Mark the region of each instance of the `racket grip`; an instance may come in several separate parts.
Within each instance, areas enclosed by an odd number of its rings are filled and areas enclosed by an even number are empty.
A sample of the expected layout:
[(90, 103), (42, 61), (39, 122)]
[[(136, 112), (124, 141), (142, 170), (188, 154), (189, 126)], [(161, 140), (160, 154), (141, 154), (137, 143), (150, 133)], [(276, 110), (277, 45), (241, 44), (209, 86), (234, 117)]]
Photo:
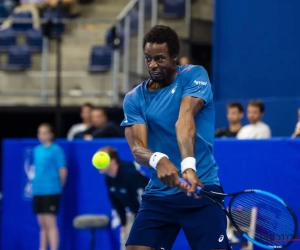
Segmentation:
[[(179, 178), (179, 180), (181, 183), (188, 184), (190, 187), (190, 183), (186, 180), (182, 178)], [(199, 186), (197, 186), (195, 194), (196, 193), (198, 196), (201, 192), (201, 187)]]

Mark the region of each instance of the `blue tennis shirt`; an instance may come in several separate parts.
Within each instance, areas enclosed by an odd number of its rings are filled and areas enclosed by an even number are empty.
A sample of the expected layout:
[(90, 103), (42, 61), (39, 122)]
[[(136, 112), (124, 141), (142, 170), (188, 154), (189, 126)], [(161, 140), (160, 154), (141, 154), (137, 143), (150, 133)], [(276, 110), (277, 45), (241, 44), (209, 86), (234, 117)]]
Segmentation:
[[(148, 148), (154, 152), (161, 152), (167, 155), (180, 172), (181, 166), (181, 156), (176, 137), (176, 132), (175, 125), (179, 115), (179, 111), (182, 98), (186, 96), (190, 96), (203, 99), (205, 104), (201, 110), (195, 117), (196, 132), (195, 151), (196, 164), (197, 174), (201, 182), (205, 185), (219, 184), (218, 171), (218, 167), (213, 155), (214, 132), (215, 114), (211, 86), (207, 72), (202, 66), (190, 65), (178, 66), (175, 79), (170, 86), (154, 91), (148, 91), (147, 86), (148, 80), (143, 82), (128, 93), (125, 97), (123, 105), (124, 113), (125, 117), (120, 126), (130, 126), (136, 124), (144, 124), (147, 126), (148, 140)], [(172, 188), (163, 184), (157, 176), (156, 171), (151, 168), (151, 179), (145, 190), (146, 194), (158, 196), (171, 195), (182, 191), (176, 188)]]
[(59, 173), (59, 168), (66, 167), (66, 162), (64, 153), (60, 146), (54, 143), (47, 147), (41, 144), (35, 147), (33, 151), (33, 162), (35, 170), (35, 175), (32, 182), (32, 191), (33, 195), (48, 195), (59, 194), (62, 192), (62, 188)]

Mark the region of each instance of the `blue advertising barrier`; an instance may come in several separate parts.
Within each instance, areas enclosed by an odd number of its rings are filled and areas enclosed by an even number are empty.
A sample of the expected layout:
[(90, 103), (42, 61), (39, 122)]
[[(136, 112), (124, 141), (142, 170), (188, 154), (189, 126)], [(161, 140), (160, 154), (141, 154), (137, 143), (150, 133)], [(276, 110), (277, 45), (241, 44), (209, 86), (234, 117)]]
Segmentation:
[[(262, 189), (274, 193), (284, 199), (294, 210), (299, 218), (300, 214), (300, 203), (299, 199), (300, 183), (300, 140), (280, 139), (249, 141), (225, 140), (215, 140), (215, 156), (220, 167), (219, 174), (222, 184), (226, 192), (233, 192), (251, 188)], [(57, 140), (58, 144), (62, 146), (66, 154), (69, 175), (61, 201), (60, 211), (58, 217), (58, 221), (61, 237), (61, 245), (60, 250), (79, 250), (88, 249), (90, 233), (86, 230), (81, 231), (73, 229), (72, 222), (75, 216), (88, 213), (108, 215), (112, 220), (116, 220), (111, 214), (112, 209), (108, 199), (104, 179), (91, 164), (91, 158), (95, 151), (104, 145), (110, 145), (118, 149), (121, 159), (128, 160), (133, 159), (126, 141), (121, 139), (113, 140), (97, 140), (90, 142), (81, 141), (69, 142), (65, 140)], [(32, 202), (30, 188), (32, 176), (31, 168), (32, 164), (31, 149), (38, 144), (37, 140), (23, 139), (8, 139), (3, 141), (3, 171), (2, 176), (3, 190), (1, 234), (1, 250), (19, 250), (38, 249), (39, 230), (36, 218), (32, 211)], [(108, 227), (97, 232), (96, 245), (96, 250), (119, 250), (118, 227)], [(174, 246), (173, 250), (189, 249), (184, 234), (181, 232)], [(300, 242), (295, 242), (288, 249), (293, 250), (300, 249)]]

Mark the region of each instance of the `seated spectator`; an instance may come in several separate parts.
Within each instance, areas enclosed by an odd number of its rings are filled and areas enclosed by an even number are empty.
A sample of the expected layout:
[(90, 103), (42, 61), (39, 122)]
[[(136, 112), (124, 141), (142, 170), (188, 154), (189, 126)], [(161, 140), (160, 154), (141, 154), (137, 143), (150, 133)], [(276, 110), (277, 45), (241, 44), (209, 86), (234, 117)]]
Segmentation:
[(298, 121), (296, 125), (294, 133), (292, 135), (293, 138), (298, 137), (300, 137), (300, 107), (298, 110)]
[(187, 64), (191, 64), (190, 59), (188, 57), (184, 56), (182, 57), (181, 57), (179, 61), (179, 65), (182, 66)]
[(92, 125), (90, 128), (82, 132), (76, 134), (74, 138), (78, 138), (76, 139), (82, 138), (88, 140), (90, 140), (94, 138), (106, 138), (119, 137), (123, 137), (123, 132), (122, 134), (119, 128), (119, 127), (112, 122), (109, 122), (107, 116), (106, 112), (103, 109), (99, 108), (94, 108), (91, 113)]
[(64, 13), (68, 18), (78, 17), (80, 13), (78, 4), (76, 0), (43, 0), (45, 1), (46, 9), (56, 11), (60, 11)]
[(227, 118), (229, 125), (228, 127), (224, 128), (217, 129), (215, 133), (215, 137), (220, 137), (224, 138), (229, 137), (236, 137), (238, 133), (242, 126), (241, 121), (244, 115), (244, 110), (242, 104), (238, 102), (232, 102), (227, 105)]
[(76, 134), (84, 131), (91, 127), (91, 112), (94, 107), (93, 105), (89, 103), (85, 103), (81, 108), (81, 111), (80, 116), (82, 120), (82, 123), (76, 124), (75, 124), (70, 128), (68, 132), (67, 137), (68, 140), (72, 140)]
[[(13, 9), (13, 13), (28, 12), (30, 12), (32, 16), (33, 28), (36, 29), (40, 29), (40, 12), (41, 10), (44, 6), (44, 0), (21, 0), (20, 3), (21, 4)], [(11, 27), (12, 26), (13, 18), (14, 17), (10, 16), (5, 20), (1, 26), (1, 29), (7, 29)]]
[(257, 100), (253, 100), (248, 103), (247, 112), (247, 117), (250, 124), (248, 125), (243, 126), (239, 132), (238, 131), (237, 138), (240, 139), (261, 139), (270, 138), (271, 136), (271, 131), (269, 126), (263, 122), (262, 123), (262, 119), (264, 112), (264, 105), (261, 101)]

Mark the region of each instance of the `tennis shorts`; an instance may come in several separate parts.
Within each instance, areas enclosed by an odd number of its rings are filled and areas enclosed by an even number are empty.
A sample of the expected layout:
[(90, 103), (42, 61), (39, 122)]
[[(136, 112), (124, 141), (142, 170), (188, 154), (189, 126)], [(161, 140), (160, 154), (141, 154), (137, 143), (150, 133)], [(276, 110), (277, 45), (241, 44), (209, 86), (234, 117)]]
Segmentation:
[(34, 196), (33, 199), (33, 209), (35, 214), (57, 214), (59, 205), (60, 195), (56, 194), (58, 195), (52, 195)]
[[(125, 245), (132, 245), (147, 246), (159, 250), (171, 250), (174, 242), (181, 228), (182, 229), (192, 250), (203, 250), (222, 249), (231, 250), (231, 248), (226, 234), (227, 222), (226, 215), (219, 206), (205, 196), (197, 199), (188, 196), (182, 192), (175, 195), (163, 197), (151, 196), (147, 194), (143, 195), (141, 205), (139, 211), (136, 216), (128, 239)], [(215, 185), (205, 186), (206, 190), (218, 192), (223, 192), (222, 187)], [(222, 197), (218, 201), (223, 204)]]

